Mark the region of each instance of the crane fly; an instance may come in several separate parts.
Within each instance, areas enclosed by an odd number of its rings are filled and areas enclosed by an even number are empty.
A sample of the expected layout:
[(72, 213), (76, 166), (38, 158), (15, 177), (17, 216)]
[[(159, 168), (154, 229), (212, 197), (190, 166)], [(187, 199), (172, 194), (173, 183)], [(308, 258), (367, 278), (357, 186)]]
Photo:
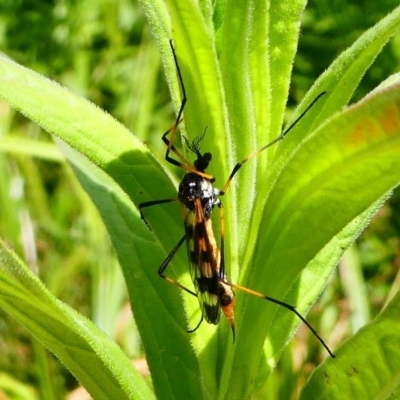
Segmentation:
[[(275, 139), (260, 148), (235, 165), (222, 190), (213, 187), (214, 177), (206, 172), (212, 157), (210, 152), (201, 153), (200, 142), (204, 138), (206, 131), (191, 142), (184, 136), (187, 147), (197, 157), (192, 165), (179, 150), (174, 146), (174, 142), (187, 100), (185, 88), (177, 57), (171, 40), (170, 44), (182, 93), (182, 101), (174, 125), (161, 136), (167, 147), (165, 157), (166, 161), (187, 171), (179, 185), (178, 197), (166, 199), (143, 202), (139, 204), (140, 216), (149, 227), (143, 213), (143, 209), (151, 206), (174, 202), (179, 202), (181, 207), (184, 221), (185, 233), (162, 263), (158, 270), (160, 277), (190, 294), (197, 297), (202, 313), (201, 319), (197, 326), (187, 332), (193, 332), (198, 329), (204, 319), (209, 323), (217, 325), (220, 319), (221, 309), (229, 324), (235, 341), (235, 328), (234, 315), (235, 301), (233, 289), (241, 291), (276, 304), (285, 308), (294, 313), (311, 331), (332, 357), (335, 357), (327, 345), (315, 330), (297, 310), (294, 306), (243, 286), (230, 282), (226, 276), (224, 252), (224, 209), (219, 197), (225, 194), (233, 178), (242, 166), (265, 150), (283, 139), (287, 134), (325, 93), (318, 95), (300, 116), (285, 130)], [(195, 291), (189, 289), (164, 273), (176, 253), (186, 240), (191, 277), (194, 285)], [(220, 216), (220, 243), (219, 248), (213, 231), (211, 213), (216, 206), (219, 210)], [(169, 153), (174, 153), (178, 159), (171, 157)]]

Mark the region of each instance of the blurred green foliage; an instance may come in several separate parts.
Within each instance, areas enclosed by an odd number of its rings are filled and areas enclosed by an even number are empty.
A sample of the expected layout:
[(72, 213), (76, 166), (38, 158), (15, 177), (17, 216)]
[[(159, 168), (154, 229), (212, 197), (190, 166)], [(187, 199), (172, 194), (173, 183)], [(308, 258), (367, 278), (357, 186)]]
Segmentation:
[[(359, 36), (398, 5), (398, 0), (386, 0), (379, 2), (370, 1), (326, 0), (310, 0), (304, 13), (298, 52), (294, 67), (292, 95), (294, 93), (296, 104), (315, 80), (337, 56), (349, 46), (356, 41)], [(391, 74), (399, 70), (400, 64), (400, 52), (399, 48), (400, 35), (398, 34), (380, 54), (363, 79), (355, 95), (355, 100), (359, 100)]]
[[(143, 357), (135, 329), (126, 318), (126, 298), (124, 284), (117, 265), (117, 261), (99, 217), (55, 146), (50, 148), (49, 157), (38, 157), (34, 142), (40, 147), (51, 140), (46, 133), (14, 111), (6, 103), (0, 103), (0, 139), (27, 138), (31, 140), (19, 151), (0, 144), (0, 233), (40, 276), (53, 293), (92, 319), (121, 344), (131, 357)], [(159, 138), (173, 120), (169, 96), (164, 80), (158, 53), (137, 1), (84, 0), (80, 1), (6, 0), (0, 4), (0, 50), (16, 61), (78, 92), (117, 118), (137, 136), (154, 148), (162, 159), (162, 144)], [(398, 0), (373, 1), (312, 0), (305, 11), (298, 53), (295, 63), (289, 105), (296, 105), (321, 72), (364, 31), (398, 5)], [(360, 238), (356, 246), (371, 314), (376, 315), (399, 280), (400, 195), (398, 190)], [(26, 331), (0, 311), (0, 370), (15, 378), (14, 391), (26, 384), (39, 388), (44, 385), (48, 376), (52, 377), (54, 398), (61, 398), (76, 385), (74, 379), (33, 341)], [(288, 347), (277, 372), (260, 394), (260, 398), (288, 398), (304, 380), (318, 351), (319, 344), (302, 328), (292, 345)], [(339, 342), (354, 329), (348, 322), (349, 306), (346, 300), (342, 270), (338, 271), (310, 317), (310, 322), (319, 327), (323, 338), (334, 331)], [(400, 37), (399, 33), (380, 55), (361, 83), (354, 99), (360, 99), (389, 75), (400, 69)], [(302, 359), (306, 344), (309, 349), (308, 359)], [(48, 366), (43, 369), (44, 358)], [(3, 382), (0, 377), (0, 394)]]

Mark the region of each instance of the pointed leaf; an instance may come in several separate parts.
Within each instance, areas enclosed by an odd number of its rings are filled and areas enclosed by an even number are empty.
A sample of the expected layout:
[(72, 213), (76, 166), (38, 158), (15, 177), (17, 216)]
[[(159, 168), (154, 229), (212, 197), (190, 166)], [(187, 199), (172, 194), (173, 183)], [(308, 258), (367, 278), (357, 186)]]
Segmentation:
[(398, 378), (400, 371), (400, 355), (398, 351), (400, 344), (400, 323), (398, 318), (400, 311), (400, 292), (395, 297), (375, 320), (360, 330), (354, 337), (349, 340), (339, 349), (337, 357), (333, 360), (328, 359), (316, 369), (303, 389), (300, 396), (300, 400), (327, 399), (337, 399), (350, 398), (357, 394), (357, 398), (370, 399), (391, 399), (398, 398), (400, 394), (400, 387)]
[(46, 347), (54, 353), (75, 376), (94, 398), (143, 399), (153, 398), (153, 394), (144, 380), (133, 367), (131, 363), (118, 346), (88, 320), (58, 300), (45, 288), (41, 282), (0, 239), (0, 306), (35, 335)]

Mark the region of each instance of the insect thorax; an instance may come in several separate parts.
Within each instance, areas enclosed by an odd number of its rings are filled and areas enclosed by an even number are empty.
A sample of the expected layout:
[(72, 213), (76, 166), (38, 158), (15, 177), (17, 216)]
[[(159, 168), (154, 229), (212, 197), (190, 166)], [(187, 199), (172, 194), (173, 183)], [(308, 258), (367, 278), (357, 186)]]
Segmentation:
[(178, 198), (185, 206), (190, 211), (194, 212), (195, 203), (195, 199), (200, 199), (203, 209), (203, 215), (207, 220), (210, 216), (211, 212), (214, 207), (220, 205), (220, 200), (216, 197), (219, 195), (220, 191), (214, 188), (209, 180), (198, 175), (198, 174), (189, 172), (185, 175), (179, 185)]

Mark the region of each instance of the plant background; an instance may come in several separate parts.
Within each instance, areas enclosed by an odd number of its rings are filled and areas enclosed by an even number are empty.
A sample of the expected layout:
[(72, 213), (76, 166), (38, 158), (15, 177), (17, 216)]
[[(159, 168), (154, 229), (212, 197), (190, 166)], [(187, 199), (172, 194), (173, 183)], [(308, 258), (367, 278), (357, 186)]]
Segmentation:
[[(142, 371), (147, 374), (139, 338), (130, 314), (124, 282), (106, 232), (96, 211), (47, 133), (10, 108), (6, 103), (0, 101), (0, 234), (26, 261), (56, 296), (90, 318), (121, 345)], [(136, 1), (85, 0), (81, 1), (16, 1), (0, 3), (0, 50), (18, 62), (68, 87), (92, 101), (115, 117), (163, 158), (164, 148), (159, 136), (173, 123), (174, 115), (161, 68), (158, 52), (140, 8)], [(342, 341), (375, 316), (400, 284), (399, 268), (400, 264), (400, 191), (397, 190), (356, 243), (346, 254), (318, 303), (307, 317), (334, 346)], [(304, 14), (299, 49), (295, 62), (288, 111), (297, 104), (321, 72), (364, 31), (398, 5), (398, 0), (373, 1), (315, 0), (309, 2)], [(10, 388), (22, 398), (35, 398), (35, 390), (45, 383), (44, 375), (50, 371), (55, 398), (63, 398), (77, 387), (77, 382), (54, 357), (33, 340), (29, 333), (0, 310), (0, 391)], [(266, 384), (277, 388), (282, 398), (290, 398), (297, 386), (303, 384), (314, 365), (318, 363), (319, 344), (302, 326), (295, 338), (286, 349), (279, 366)], [(392, 73), (400, 69), (400, 37), (398, 33), (379, 56), (362, 81), (353, 100), (358, 100)], [(156, 275), (158, 265), (150, 266)]]

